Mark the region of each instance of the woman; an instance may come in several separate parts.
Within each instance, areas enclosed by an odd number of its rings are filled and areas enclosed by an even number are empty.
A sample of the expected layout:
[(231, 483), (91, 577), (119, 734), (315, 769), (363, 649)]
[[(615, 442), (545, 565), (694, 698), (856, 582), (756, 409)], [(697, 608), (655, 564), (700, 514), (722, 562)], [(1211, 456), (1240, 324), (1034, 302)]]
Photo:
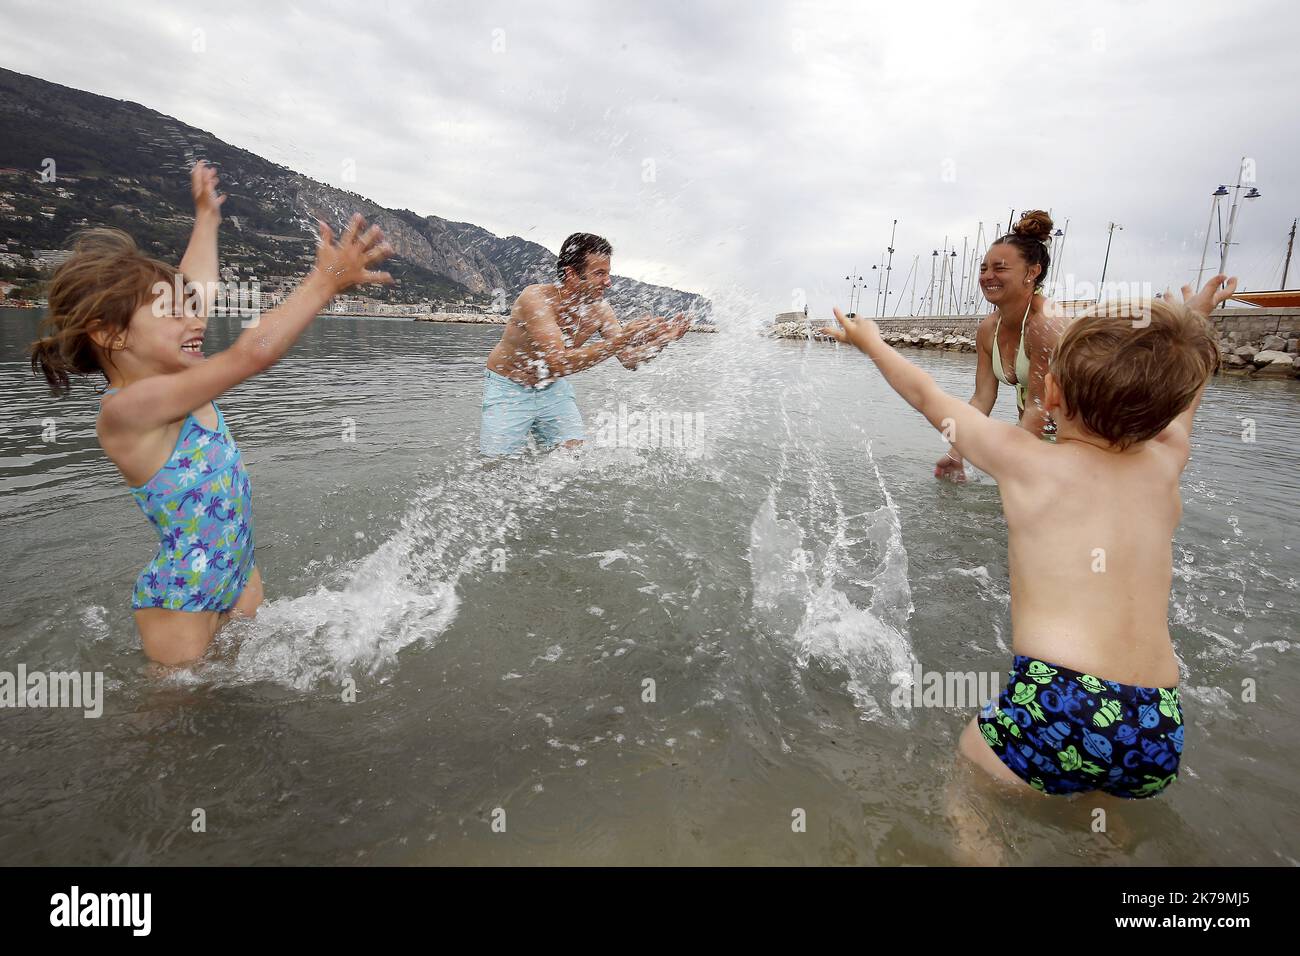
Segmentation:
[[(1053, 223), (1047, 212), (1036, 210), (1025, 212), (1012, 231), (990, 246), (980, 267), (980, 288), (995, 311), (982, 321), (977, 332), (977, 364), (975, 393), (969, 403), (988, 416), (997, 400), (999, 383), (1015, 388), (1021, 426), (1039, 435), (1055, 430), (1041, 403), (1044, 374), (1063, 329), (1059, 315), (1047, 315), (1041, 289), (1051, 261), (1047, 246)], [(964, 462), (952, 448), (936, 463), (935, 476), (961, 482), (965, 480)]]

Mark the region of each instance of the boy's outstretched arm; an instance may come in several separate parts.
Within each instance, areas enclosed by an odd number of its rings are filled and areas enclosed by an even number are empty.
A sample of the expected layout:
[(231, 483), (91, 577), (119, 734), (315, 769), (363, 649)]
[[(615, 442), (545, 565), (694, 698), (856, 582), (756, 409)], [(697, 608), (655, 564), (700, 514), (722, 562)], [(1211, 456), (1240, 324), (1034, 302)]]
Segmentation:
[(825, 330), (839, 341), (855, 345), (874, 362), (892, 388), (918, 411), (956, 447), (959, 453), (977, 467), (996, 478), (1012, 473), (1031, 454), (1039, 440), (1023, 429), (988, 417), (970, 404), (944, 392), (930, 375), (911, 363), (884, 341), (874, 321), (867, 319), (848, 319), (836, 308), (834, 313), (839, 325), (829, 327)]
[[(209, 309), (208, 293), (219, 280), (218, 233), (221, 220), (220, 208), (226, 197), (217, 193), (218, 179), (215, 169), (200, 159), (191, 170), (191, 187), (195, 208), (195, 222), (189, 243), (180, 264), (180, 269), (186, 281), (197, 283), (200, 306), (199, 314), (206, 317)], [(186, 294), (193, 294), (189, 289)]]
[[(1181, 290), (1184, 305), (1208, 318), (1221, 303), (1231, 298), (1237, 287), (1238, 279), (1220, 274), (1211, 278), (1200, 291), (1193, 295), (1191, 285), (1184, 285)], [(1187, 408), (1174, 419), (1156, 439), (1179, 451), (1184, 467), (1190, 456), (1190, 438), (1195, 414), (1198, 409), (1209, 381), (1208, 377)], [(1172, 297), (1170, 293), (1166, 293), (1167, 299)]]

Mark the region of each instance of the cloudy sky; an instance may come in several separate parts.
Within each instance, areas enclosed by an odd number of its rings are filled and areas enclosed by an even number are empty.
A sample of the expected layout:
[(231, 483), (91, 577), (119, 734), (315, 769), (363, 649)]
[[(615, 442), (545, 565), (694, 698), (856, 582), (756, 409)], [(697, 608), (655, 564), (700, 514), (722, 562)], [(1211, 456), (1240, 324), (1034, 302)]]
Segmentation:
[[(895, 3), (517, 2), (186, 3), (155, 0), (89, 3), (0, 0), (0, 65), (54, 82), (146, 105), (320, 180), (355, 190), (385, 205), (461, 220), (556, 248), (569, 231), (599, 231), (615, 243), (615, 272), (780, 312), (805, 299), (819, 313), (847, 300), (846, 274), (878, 262), (898, 219), (891, 289), (904, 288), (915, 255), (925, 290), (934, 248), (1004, 229), (1011, 209), (1050, 208), (1061, 226), (1069, 219), (1061, 279), (1077, 285), (1100, 278), (1109, 222), (1118, 222), (1106, 279), (1163, 286), (1195, 277), (1215, 186), (1234, 183), (1243, 155), (1263, 197), (1242, 205), (1229, 263), (1248, 288), (1277, 288), (1291, 220), (1300, 213), (1300, 109), (1296, 65), (1300, 12), (1285, 0), (1110, 2)], [(862, 310), (874, 310), (875, 283)], [(1300, 285), (1300, 261), (1287, 284)]]

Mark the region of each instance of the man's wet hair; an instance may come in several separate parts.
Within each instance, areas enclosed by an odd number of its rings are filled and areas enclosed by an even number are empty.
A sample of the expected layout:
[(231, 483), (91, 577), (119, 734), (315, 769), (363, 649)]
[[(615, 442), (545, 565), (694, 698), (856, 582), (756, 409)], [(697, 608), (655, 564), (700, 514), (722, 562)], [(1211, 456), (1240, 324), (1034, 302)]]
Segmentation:
[(579, 278), (585, 276), (588, 254), (612, 256), (612, 246), (607, 240), (597, 235), (586, 233), (575, 233), (566, 238), (561, 248), (557, 262), (557, 277), (563, 280), (565, 267), (571, 268)]

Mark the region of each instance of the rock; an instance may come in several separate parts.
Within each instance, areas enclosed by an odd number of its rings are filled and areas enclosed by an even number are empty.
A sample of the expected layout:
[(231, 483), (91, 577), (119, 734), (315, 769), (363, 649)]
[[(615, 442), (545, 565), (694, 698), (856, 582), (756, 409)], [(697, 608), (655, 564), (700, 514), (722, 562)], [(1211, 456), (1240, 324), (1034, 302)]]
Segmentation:
[(1229, 354), (1223, 357), (1223, 365), (1225, 369), (1244, 368), (1250, 364), (1242, 357), (1235, 354)]
[(1256, 353), (1251, 361), (1258, 368), (1263, 367), (1277, 362), (1281, 362), (1290, 365), (1293, 357), (1279, 350), (1264, 349)]
[(1263, 338), (1261, 345), (1263, 350), (1272, 351), (1286, 351), (1286, 340), (1280, 336), (1274, 335), (1268, 335)]
[(1293, 354), (1300, 353), (1300, 338), (1288, 338), (1286, 344), (1285, 351)]
[(1253, 361), (1257, 374), (1266, 375), (1283, 375), (1290, 376), (1294, 370), (1294, 356), (1275, 350), (1266, 350), (1257, 353)]
[(1256, 353), (1255, 349), (1248, 346), (1242, 346), (1235, 349), (1233, 354), (1248, 363), (1254, 359)]
[(1292, 377), (1295, 373), (1295, 367), (1290, 363), (1280, 363), (1275, 363), (1256, 369), (1254, 375), (1257, 377)]

